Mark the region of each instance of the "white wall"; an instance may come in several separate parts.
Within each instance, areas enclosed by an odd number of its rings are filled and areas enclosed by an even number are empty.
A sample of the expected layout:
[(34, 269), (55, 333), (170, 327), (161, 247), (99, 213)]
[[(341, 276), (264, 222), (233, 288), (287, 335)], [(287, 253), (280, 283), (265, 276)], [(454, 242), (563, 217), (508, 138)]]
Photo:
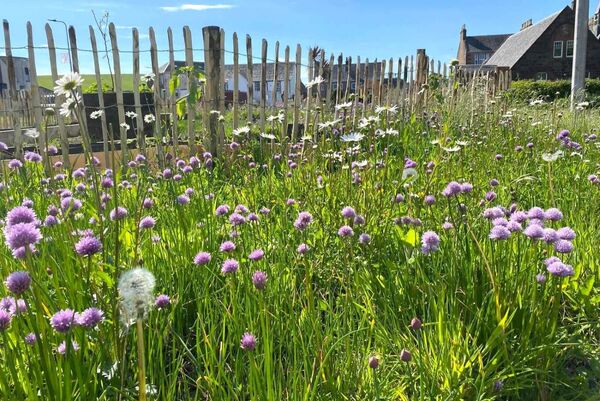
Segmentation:
[[(16, 85), (17, 90), (24, 89), (30, 89), (31, 83), (29, 73), (29, 64), (28, 59), (20, 58), (13, 58), (15, 67), (15, 71)], [(0, 85), (7, 90), (9, 89), (8, 80), (8, 69), (6, 59), (2, 58), (0, 61)]]

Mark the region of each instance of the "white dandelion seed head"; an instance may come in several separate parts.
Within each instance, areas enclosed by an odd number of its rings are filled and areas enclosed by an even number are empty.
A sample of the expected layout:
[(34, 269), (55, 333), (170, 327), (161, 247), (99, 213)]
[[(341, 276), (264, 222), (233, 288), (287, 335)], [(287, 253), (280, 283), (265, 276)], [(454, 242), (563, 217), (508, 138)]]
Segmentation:
[(118, 290), (120, 298), (121, 314), (121, 321), (125, 326), (129, 326), (139, 319), (143, 319), (147, 316), (148, 310), (154, 299), (153, 295), (155, 284), (155, 278), (153, 274), (144, 268), (134, 268), (122, 274), (118, 283)]

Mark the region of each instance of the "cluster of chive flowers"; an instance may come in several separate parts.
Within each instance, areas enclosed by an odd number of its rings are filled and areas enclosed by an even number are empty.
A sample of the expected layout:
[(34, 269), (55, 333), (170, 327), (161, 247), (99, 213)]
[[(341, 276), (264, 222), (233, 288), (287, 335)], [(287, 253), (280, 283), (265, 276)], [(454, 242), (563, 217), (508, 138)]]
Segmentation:
[(5, 243), (11, 250), (14, 257), (18, 259), (24, 259), (28, 254), (32, 254), (36, 252), (35, 246), (41, 241), (42, 235), (39, 228), (41, 224), (33, 210), (28, 206), (17, 206), (8, 212), (6, 218), (6, 224), (4, 228)]
[(27, 303), (20, 297), (30, 288), (32, 280), (28, 272), (24, 271), (15, 271), (10, 274), (5, 281), (5, 285), (9, 292), (18, 298), (16, 298), (9, 296), (0, 299), (0, 332), (6, 331), (10, 326), (13, 318), (27, 310)]
[[(345, 238), (346, 237), (354, 237), (354, 228), (361, 226), (365, 224), (365, 219), (363, 215), (357, 214), (354, 208), (350, 206), (345, 206), (341, 211), (341, 215), (345, 221), (346, 224), (343, 225), (339, 228), (337, 233), (339, 237)], [(369, 234), (363, 232), (359, 236), (359, 243), (363, 245), (367, 244), (372, 240)]]

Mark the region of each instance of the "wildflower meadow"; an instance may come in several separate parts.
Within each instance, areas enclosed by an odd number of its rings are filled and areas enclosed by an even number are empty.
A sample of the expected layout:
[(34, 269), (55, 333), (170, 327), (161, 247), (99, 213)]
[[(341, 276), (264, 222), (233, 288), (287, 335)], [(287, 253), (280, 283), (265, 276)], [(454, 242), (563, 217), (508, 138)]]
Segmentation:
[[(105, 167), (90, 153), (83, 167), (64, 168), (54, 143), (39, 143), (36, 134), (22, 160), (12, 158), (7, 146), (2, 145), (0, 272), (4, 284), (0, 290), (0, 399), (5, 400), (514, 400), (597, 400), (600, 393), (600, 255), (599, 110), (584, 104), (572, 113), (560, 101), (522, 104), (500, 95), (473, 105), (472, 97), (432, 96), (414, 113), (392, 105), (356, 110), (358, 102), (340, 103), (331, 112), (317, 107), (318, 122), (293, 141), (276, 112), (262, 132), (253, 124), (233, 130), (225, 124), (225, 149), (217, 158), (206, 151), (189, 154), (166, 144), (166, 166), (158, 168), (157, 162), (136, 152), (126, 166)], [(66, 99), (60, 112), (64, 116), (84, 114), (77, 92), (82, 79), (76, 73), (58, 80), (56, 92)], [(148, 125), (158, 123), (151, 114), (143, 118)], [(42, 148), (50, 155), (44, 163)]]

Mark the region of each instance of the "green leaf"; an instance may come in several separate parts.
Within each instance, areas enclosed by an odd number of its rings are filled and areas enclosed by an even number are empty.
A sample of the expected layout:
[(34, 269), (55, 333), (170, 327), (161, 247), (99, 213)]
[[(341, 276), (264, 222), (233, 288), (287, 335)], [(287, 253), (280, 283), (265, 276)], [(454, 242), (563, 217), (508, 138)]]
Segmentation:
[(401, 236), (402, 241), (414, 247), (418, 242), (419, 241), (417, 232), (413, 229), (412, 228), (409, 230)]

